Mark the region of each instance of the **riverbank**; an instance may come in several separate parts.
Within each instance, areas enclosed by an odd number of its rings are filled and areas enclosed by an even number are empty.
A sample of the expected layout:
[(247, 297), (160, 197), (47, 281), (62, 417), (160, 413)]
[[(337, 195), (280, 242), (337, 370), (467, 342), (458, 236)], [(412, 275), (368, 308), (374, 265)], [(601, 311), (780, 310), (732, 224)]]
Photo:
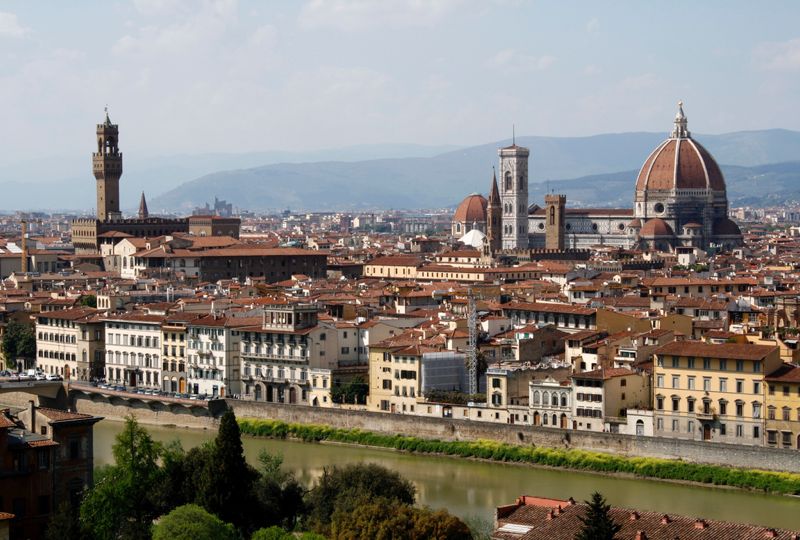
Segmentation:
[(707, 485), (724, 486), (784, 495), (800, 495), (800, 474), (776, 472), (701, 464), (668, 459), (626, 457), (582, 450), (566, 450), (550, 448), (522, 446), (487, 440), (471, 441), (445, 441), (400, 435), (388, 435), (355, 429), (342, 429), (319, 425), (297, 424), (280, 421), (249, 418), (239, 418), (241, 433), (253, 436), (280, 439), (293, 438), (308, 442), (330, 441), (382, 448), (388, 448), (418, 454), (456, 456), (500, 462), (526, 463), (570, 470), (632, 475), (639, 478), (688, 482)]

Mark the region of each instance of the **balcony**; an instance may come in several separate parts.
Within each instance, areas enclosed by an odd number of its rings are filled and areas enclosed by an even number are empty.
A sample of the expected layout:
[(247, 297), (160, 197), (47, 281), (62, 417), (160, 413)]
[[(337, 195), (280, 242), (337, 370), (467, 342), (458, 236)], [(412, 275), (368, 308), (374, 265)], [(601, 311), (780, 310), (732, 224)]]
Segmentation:
[(270, 360), (296, 362), (308, 362), (308, 356), (288, 355), (283, 354), (267, 353), (241, 352), (242, 358), (249, 358), (261, 360)]

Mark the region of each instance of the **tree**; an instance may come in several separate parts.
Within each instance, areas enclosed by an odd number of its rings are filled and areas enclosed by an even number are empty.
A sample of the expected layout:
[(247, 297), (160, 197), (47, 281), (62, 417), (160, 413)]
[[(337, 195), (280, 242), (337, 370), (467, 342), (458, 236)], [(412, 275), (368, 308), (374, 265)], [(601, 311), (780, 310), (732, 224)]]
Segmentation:
[(575, 540), (615, 540), (617, 532), (621, 530), (622, 526), (614, 522), (609, 513), (610, 507), (602, 495), (598, 492), (594, 492), (591, 497), (591, 501), (585, 501), (587, 507), (585, 515), (579, 518), (583, 524), (581, 531), (576, 535)]
[(78, 302), (80, 306), (92, 308), (97, 308), (97, 298), (94, 294), (85, 295), (80, 297), (79, 302)]
[(334, 403), (366, 403), (366, 398), (369, 392), (369, 386), (362, 376), (357, 376), (345, 384), (335, 385), (331, 390), (331, 398)]
[(128, 416), (123, 430), (118, 434), (113, 449), (116, 464), (106, 468), (102, 477), (85, 497), (80, 510), (80, 524), (88, 537), (100, 539), (114, 538), (129, 539), (149, 538), (152, 521), (158, 514), (157, 505), (153, 498), (163, 474), (158, 465), (161, 448), (137, 422), (134, 416)]
[(341, 467), (325, 468), (319, 481), (306, 497), (306, 505), (308, 509), (307, 519), (309, 528), (323, 535), (328, 535), (332, 514), (336, 511), (348, 513), (365, 500), (381, 497), (390, 501), (394, 504), (413, 504), (415, 500), (415, 487), (397, 473), (376, 464), (352, 464)]
[(33, 327), (13, 319), (8, 322), (0, 344), (7, 364), (10, 366), (15, 363), (17, 358), (36, 358), (36, 344), (35, 333)]
[(292, 473), (285, 472), (281, 468), (283, 461), (282, 456), (271, 454), (263, 449), (259, 456), (259, 461), (261, 465), (260, 475), (254, 486), (254, 493), (261, 507), (259, 525), (279, 525), (290, 529), (294, 528), (298, 518), (304, 511), (304, 490)]
[(250, 540), (294, 540), (296, 536), (278, 526), (271, 526), (271, 527), (259, 529), (253, 533)]
[(238, 540), (239, 536), (232, 525), (224, 522), (197, 505), (187, 504), (176, 508), (166, 515), (160, 518), (153, 528), (152, 540)]
[(435, 511), (425, 508), (416, 508), (410, 505), (381, 498), (364, 498), (348, 513), (339, 508), (335, 511), (332, 519), (330, 536), (334, 540), (456, 540), (470, 539), (472, 535), (467, 525), (456, 517), (443, 510)]
[(45, 536), (45, 540), (79, 540), (82, 538), (77, 513), (68, 499), (59, 504), (55, 511), (51, 516), (46, 529)]
[(204, 463), (202, 473), (198, 483), (197, 501), (208, 511), (233, 524), (242, 531), (251, 532), (256, 518), (253, 494), (254, 483), (257, 477), (257, 472), (246, 464), (244, 456), (240, 430), (233, 411), (228, 408), (221, 418), (219, 430), (213, 446), (212, 457)]

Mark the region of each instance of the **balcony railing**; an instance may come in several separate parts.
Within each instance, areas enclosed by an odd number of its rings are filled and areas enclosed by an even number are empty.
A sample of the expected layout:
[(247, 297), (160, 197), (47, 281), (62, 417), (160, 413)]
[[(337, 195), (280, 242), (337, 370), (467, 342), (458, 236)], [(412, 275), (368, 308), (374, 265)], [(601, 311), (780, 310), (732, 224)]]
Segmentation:
[(308, 356), (289, 355), (285, 355), (273, 353), (262, 353), (246, 352), (242, 352), (242, 357), (269, 360), (294, 361), (295, 362), (304, 362), (308, 360)]

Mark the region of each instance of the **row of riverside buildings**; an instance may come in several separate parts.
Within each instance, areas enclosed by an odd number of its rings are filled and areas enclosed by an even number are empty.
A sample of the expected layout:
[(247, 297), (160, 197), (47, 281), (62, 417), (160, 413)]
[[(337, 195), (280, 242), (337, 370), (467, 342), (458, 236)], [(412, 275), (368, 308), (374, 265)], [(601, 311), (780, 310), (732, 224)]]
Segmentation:
[[(797, 449), (800, 442), (800, 366), (791, 362), (796, 352), (785, 344), (756, 335), (713, 331), (696, 340), (691, 338), (693, 318), (682, 314), (644, 317), (608, 309), (553, 302), (482, 302), (477, 320), (478, 356), (483, 363), (478, 384), (483, 398), (448, 399), (448, 393), (464, 394), (469, 387), (466, 360), (469, 336), (466, 320), (456, 313), (463, 291), (442, 299), (436, 310), (418, 310), (406, 315), (349, 318), (331, 315), (341, 304), (284, 296), (244, 298), (216, 312), (215, 302), (196, 305), (186, 302), (144, 304), (143, 308), (117, 313), (80, 307), (39, 313), (36, 319), (37, 367), (75, 381), (101, 379), (112, 385), (210, 397), (226, 397), (320, 407), (341, 407), (398, 414), (459, 418), (477, 421), (522, 424), (571, 430), (598, 431)], [(354, 380), (364, 381), (368, 395), (354, 403), (336, 403), (334, 389)], [(733, 286), (726, 280), (717, 281), (721, 287)], [(399, 305), (400, 293), (392, 301)]]

